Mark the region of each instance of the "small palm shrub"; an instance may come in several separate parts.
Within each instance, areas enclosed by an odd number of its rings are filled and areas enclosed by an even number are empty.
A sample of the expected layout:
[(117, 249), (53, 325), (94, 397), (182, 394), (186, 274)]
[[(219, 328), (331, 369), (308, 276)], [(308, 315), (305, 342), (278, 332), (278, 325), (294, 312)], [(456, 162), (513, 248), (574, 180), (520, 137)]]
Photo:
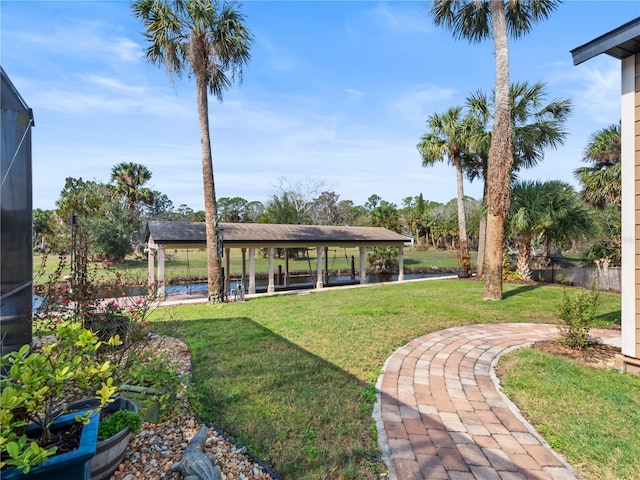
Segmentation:
[(599, 295), (596, 290), (569, 295), (566, 290), (563, 293), (563, 298), (560, 302), (557, 309), (559, 318), (562, 322), (558, 328), (562, 342), (571, 348), (584, 349), (589, 346), (589, 331), (594, 321), (598, 305)]

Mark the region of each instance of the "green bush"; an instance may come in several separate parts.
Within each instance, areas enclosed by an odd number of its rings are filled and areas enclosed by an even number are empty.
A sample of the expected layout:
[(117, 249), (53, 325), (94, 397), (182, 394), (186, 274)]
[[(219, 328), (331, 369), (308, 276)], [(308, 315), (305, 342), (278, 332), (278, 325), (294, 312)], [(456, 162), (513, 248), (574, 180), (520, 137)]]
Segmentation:
[[(50, 447), (52, 435), (50, 429), (58, 418), (67, 412), (66, 408), (56, 409), (60, 398), (76, 395), (86, 396), (91, 391), (100, 400), (96, 410), (105, 406), (116, 391), (112, 376), (114, 368), (108, 360), (103, 361), (97, 353), (103, 344), (93, 332), (83, 328), (79, 323), (63, 322), (56, 328), (57, 340), (34, 352), (29, 345), (24, 345), (18, 351), (9, 353), (0, 359), (0, 386), (2, 391), (0, 405), (0, 468), (5, 466), (20, 468), (27, 474), (31, 467), (44, 461), (56, 452), (56, 447)], [(30, 423), (36, 424), (41, 433), (38, 439), (28, 439), (23, 428)], [(87, 423), (92, 412), (75, 417), (78, 422)], [(118, 340), (111, 338), (108, 344), (115, 345)]]
[(136, 412), (129, 410), (118, 410), (113, 413), (101, 421), (98, 430), (98, 440), (101, 441), (114, 436), (127, 427), (128, 427), (132, 433), (137, 433), (140, 429), (142, 425), (142, 417)]
[(597, 310), (599, 295), (597, 290), (569, 295), (566, 290), (563, 293), (563, 297), (558, 306), (558, 315), (562, 323), (558, 328), (562, 342), (572, 348), (584, 349), (589, 346), (588, 338), (590, 329), (593, 324)]
[(388, 273), (398, 269), (398, 251), (396, 248), (386, 247), (373, 247), (367, 249), (367, 259), (372, 270), (376, 273)]

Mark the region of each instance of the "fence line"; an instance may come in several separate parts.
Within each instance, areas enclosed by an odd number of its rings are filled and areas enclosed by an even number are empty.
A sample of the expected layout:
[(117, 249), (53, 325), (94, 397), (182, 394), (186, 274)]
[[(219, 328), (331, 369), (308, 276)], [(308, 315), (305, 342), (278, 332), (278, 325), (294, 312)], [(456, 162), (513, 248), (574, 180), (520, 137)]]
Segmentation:
[(547, 283), (558, 283), (573, 286), (618, 292), (621, 292), (621, 267), (608, 267), (606, 268), (570, 268), (535, 270), (532, 271), (532, 280)]

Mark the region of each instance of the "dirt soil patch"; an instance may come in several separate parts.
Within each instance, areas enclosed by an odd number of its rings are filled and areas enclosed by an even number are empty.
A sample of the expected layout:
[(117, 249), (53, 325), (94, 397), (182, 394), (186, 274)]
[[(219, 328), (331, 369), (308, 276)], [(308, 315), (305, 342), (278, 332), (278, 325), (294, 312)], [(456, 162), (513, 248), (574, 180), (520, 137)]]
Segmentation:
[(590, 342), (589, 347), (584, 349), (575, 349), (568, 346), (557, 340), (548, 340), (534, 343), (533, 348), (539, 350), (555, 355), (570, 359), (580, 364), (591, 367), (605, 369), (610, 369), (615, 367), (615, 355), (621, 353), (621, 348), (595, 341)]

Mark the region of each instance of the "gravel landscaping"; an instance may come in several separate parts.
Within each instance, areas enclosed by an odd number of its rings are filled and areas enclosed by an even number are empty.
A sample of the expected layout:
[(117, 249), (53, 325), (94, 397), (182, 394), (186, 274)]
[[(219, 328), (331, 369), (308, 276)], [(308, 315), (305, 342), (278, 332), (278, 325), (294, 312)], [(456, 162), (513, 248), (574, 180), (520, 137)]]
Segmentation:
[[(127, 480), (181, 479), (182, 474), (171, 471), (171, 466), (180, 459), (182, 452), (190, 440), (204, 423), (190, 407), (184, 393), (174, 405), (174, 409), (162, 422), (155, 424), (145, 422), (141, 431), (131, 437), (124, 461), (110, 479)], [(238, 445), (225, 435), (210, 427), (205, 450), (214, 454), (226, 480), (254, 479), (259, 480), (278, 480), (277, 475), (247, 452), (246, 448)], [(155, 336), (151, 341), (148, 348), (169, 353), (185, 375), (189, 374), (191, 367), (190, 350), (181, 340), (164, 336)]]
[[(182, 452), (192, 438), (204, 423), (187, 403), (186, 386), (179, 396), (171, 412), (158, 424), (145, 422), (141, 430), (130, 438), (129, 446), (123, 462), (109, 480), (138, 480), (177, 479), (183, 478), (181, 473), (171, 471), (172, 464), (180, 460)], [(205, 452), (210, 452), (214, 454), (223, 473), (223, 480), (279, 480), (278, 475), (262, 462), (256, 459), (242, 446), (236, 444), (231, 438), (209, 426), (208, 438), (205, 444)], [(191, 356), (187, 345), (179, 339), (152, 334), (148, 344), (145, 348), (160, 352), (167, 352), (178, 367), (181, 373), (188, 377), (191, 369)], [(34, 338), (34, 348), (37, 349), (55, 339), (52, 335)]]

